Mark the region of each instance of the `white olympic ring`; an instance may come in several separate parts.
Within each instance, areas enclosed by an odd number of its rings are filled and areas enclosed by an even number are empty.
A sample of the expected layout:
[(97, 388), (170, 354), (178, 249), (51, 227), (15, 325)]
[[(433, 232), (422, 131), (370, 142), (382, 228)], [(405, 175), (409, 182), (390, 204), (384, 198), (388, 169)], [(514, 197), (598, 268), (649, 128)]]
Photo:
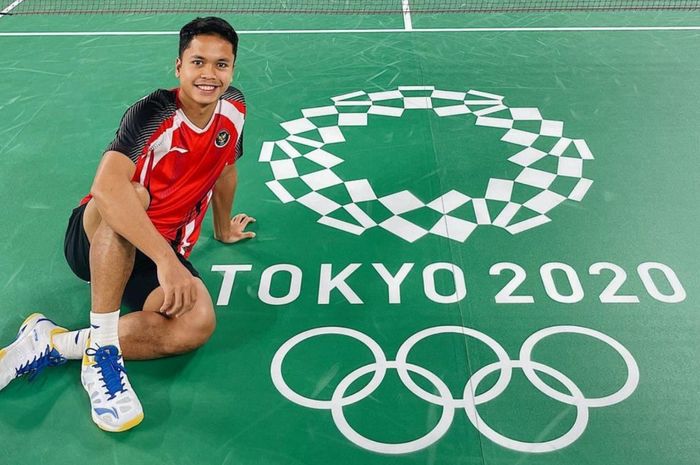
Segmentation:
[[(584, 165), (594, 158), (585, 140), (564, 137), (564, 122), (545, 119), (537, 108), (511, 108), (504, 103), (504, 97), (472, 89), (462, 92), (438, 90), (433, 86), (400, 86), (395, 90), (372, 92), (359, 91), (331, 98), (332, 105), (301, 109), (302, 117), (279, 124), (288, 135), (284, 139), (264, 141), (258, 160), (271, 166), (273, 179), (265, 184), (283, 204), (297, 202), (321, 216), (318, 223), (358, 235), (369, 229), (379, 227), (409, 242), (414, 242), (428, 233), (463, 242), (480, 226), (496, 226), (514, 235), (551, 221), (548, 212), (568, 200), (581, 202), (594, 181), (584, 177)], [(393, 193), (373, 185), (367, 178), (345, 180), (333, 169), (345, 161), (328, 147), (345, 142), (349, 128), (366, 126), (377, 118), (401, 118), (405, 112), (431, 111), (440, 118), (473, 115), (475, 125), (503, 131), (501, 140), (518, 148), (518, 152), (507, 154), (509, 161), (521, 169), (508, 179), (490, 178), (485, 192), (466, 194), (453, 189), (433, 199), (420, 199), (408, 190)], [(441, 215), (435, 223), (420, 225), (401, 215), (422, 209), (429, 209)], [(393, 216), (383, 220), (372, 215), (387, 208)], [(304, 173), (300, 168), (314, 166), (311, 172)], [(373, 202), (380, 202), (385, 208), (373, 208)], [(577, 181), (555, 183), (557, 178)], [(531, 129), (532, 123), (539, 124), (539, 129)], [(552, 162), (550, 168), (539, 160)]]
[[(477, 404), (488, 402), (502, 393), (510, 382), (512, 370), (507, 364), (510, 359), (507, 353), (500, 344), (487, 335), (467, 327), (453, 326), (440, 326), (426, 329), (414, 334), (403, 343), (397, 352), (396, 361), (398, 365), (397, 370), (401, 380), (412, 392), (422, 399), (437, 405), (444, 405), (441, 399), (424, 390), (414, 382), (403, 367), (407, 360), (410, 350), (420, 341), (430, 336), (447, 333), (454, 333), (461, 334), (475, 338), (486, 344), (496, 355), (504, 367), (495, 385), (488, 391), (477, 396), (476, 400)], [(464, 407), (463, 400), (453, 400), (453, 407)]]
[(573, 403), (577, 408), (577, 415), (575, 423), (567, 433), (560, 437), (549, 441), (537, 443), (530, 443), (507, 438), (489, 427), (479, 415), (476, 409), (477, 402), (472, 399), (471, 394), (476, 391), (478, 385), (486, 376), (494, 371), (502, 368), (503, 364), (499, 363), (490, 364), (473, 374), (465, 387), (464, 400), (466, 404), (465, 409), (468, 417), (474, 426), (478, 425), (479, 432), (496, 443), (513, 450), (532, 453), (550, 452), (566, 447), (578, 439), (585, 430), (588, 420), (588, 409), (583, 394), (573, 381), (555, 369), (536, 362), (519, 360), (517, 361), (509, 361), (505, 364), (510, 368), (523, 368), (527, 366), (528, 370), (544, 372), (556, 379), (569, 389), (572, 394)]
[[(453, 421), (455, 408), (463, 408), (469, 420), (482, 435), (503, 447), (522, 452), (539, 453), (555, 451), (571, 445), (584, 433), (589, 417), (589, 409), (617, 404), (628, 398), (635, 390), (639, 382), (639, 369), (633, 356), (622, 344), (600, 331), (578, 326), (555, 326), (542, 329), (529, 336), (521, 347), (519, 360), (511, 360), (503, 347), (491, 337), (472, 328), (457, 326), (439, 326), (422, 330), (408, 338), (399, 348), (395, 361), (387, 360), (380, 346), (368, 336), (356, 330), (342, 327), (324, 327), (311, 329), (294, 336), (282, 345), (274, 355), (271, 366), (271, 376), (274, 385), (282, 395), (296, 404), (310, 408), (330, 410), (334, 421), (341, 434), (358, 446), (371, 451), (387, 454), (404, 454), (421, 450), (435, 443), (447, 432)], [(343, 408), (367, 398), (379, 387), (388, 369), (395, 369), (404, 385), (419, 398), (443, 408), (441, 416), (434, 428), (422, 437), (402, 443), (384, 443), (367, 438), (358, 433), (346, 420)], [(477, 406), (489, 402), (504, 392), (510, 382), (513, 368), (521, 369), (532, 385), (542, 393), (553, 399), (576, 407), (576, 418), (570, 430), (558, 438), (542, 442), (527, 442), (511, 439), (497, 432), (484, 422), (477, 411)], [(571, 333), (589, 336), (606, 343), (623, 358), (627, 371), (627, 380), (619, 390), (605, 397), (587, 398), (572, 380), (554, 368), (532, 360), (531, 356), (534, 345), (550, 335)], [(340, 381), (329, 400), (321, 400), (305, 397), (293, 390), (284, 379), (282, 369), (284, 359), (297, 344), (319, 335), (341, 335), (356, 339), (370, 349), (375, 360), (351, 372)], [(427, 369), (408, 362), (408, 355), (416, 344), (430, 336), (446, 333), (459, 334), (477, 339), (487, 345), (495, 354), (498, 360), (476, 371), (466, 382), (462, 399), (455, 399), (444, 381)], [(497, 382), (486, 392), (475, 396), (479, 384), (490, 374), (497, 370), (501, 372)], [(536, 372), (542, 372), (554, 378), (568, 390), (569, 394), (559, 392), (543, 382)], [(345, 397), (348, 388), (361, 377), (370, 373), (374, 373), (368, 384), (354, 394)], [(438, 396), (426, 391), (413, 381), (409, 372), (422, 376), (436, 388)]]
[(282, 363), (289, 350), (302, 341), (315, 336), (332, 334), (349, 336), (365, 344), (371, 351), (375, 357), (375, 361), (377, 368), (373, 377), (366, 387), (349, 397), (341, 400), (342, 405), (348, 405), (363, 399), (370, 395), (380, 384), (385, 374), (387, 366), (387, 361), (381, 348), (374, 340), (362, 333), (348, 328), (338, 327), (326, 327), (313, 329), (302, 333), (292, 338), (280, 347), (274, 357), (271, 366), (272, 379), (277, 389), (281, 392), (285, 392), (288, 399), (298, 404), (309, 408), (320, 409), (330, 409), (338, 400), (323, 401), (312, 399), (299, 395), (287, 386), (282, 375)]
[[(360, 377), (376, 369), (376, 364), (370, 364), (356, 370), (343, 379), (334, 392), (333, 397), (334, 403), (331, 411), (334, 421), (343, 434), (351, 441), (359, 446), (371, 451), (389, 454), (400, 454), (414, 452), (426, 448), (438, 440), (447, 432), (453, 420), (454, 409), (445, 406), (438, 424), (427, 435), (415, 440), (397, 444), (389, 444), (371, 440), (357, 433), (349, 424), (343, 415), (343, 395), (349, 386)], [(452, 396), (447, 386), (441, 379), (431, 372), (421, 367), (411, 364), (402, 364), (402, 370), (412, 371), (429, 380), (438, 390), (442, 399), (452, 400)], [(387, 362), (387, 368), (398, 368), (398, 362)]]
[[(608, 396), (599, 398), (585, 399), (586, 407), (604, 407), (616, 404), (629, 397), (636, 388), (639, 381), (639, 372), (635, 361), (631, 353), (621, 344), (613, 338), (593, 329), (574, 326), (559, 326), (543, 329), (533, 334), (524, 342), (520, 352), (520, 360), (530, 362), (532, 350), (537, 343), (544, 338), (553, 334), (566, 333), (572, 333), (586, 335), (601, 340), (618, 352), (625, 362), (628, 374), (628, 378), (625, 384), (615, 393)], [(576, 399), (558, 392), (542, 381), (529, 366), (523, 365), (523, 372), (531, 383), (544, 394), (554, 399), (567, 404), (575, 405)]]

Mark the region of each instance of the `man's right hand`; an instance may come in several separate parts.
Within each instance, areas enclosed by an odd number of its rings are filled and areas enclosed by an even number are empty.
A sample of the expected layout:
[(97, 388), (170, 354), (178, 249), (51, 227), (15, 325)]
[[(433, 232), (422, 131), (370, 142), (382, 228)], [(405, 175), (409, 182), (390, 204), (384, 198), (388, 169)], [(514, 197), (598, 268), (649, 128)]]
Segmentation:
[(192, 309), (195, 303), (197, 295), (196, 279), (184, 265), (173, 254), (171, 258), (157, 264), (157, 275), (160, 285), (164, 292), (164, 301), (159, 311), (163, 315), (172, 318), (178, 317)]

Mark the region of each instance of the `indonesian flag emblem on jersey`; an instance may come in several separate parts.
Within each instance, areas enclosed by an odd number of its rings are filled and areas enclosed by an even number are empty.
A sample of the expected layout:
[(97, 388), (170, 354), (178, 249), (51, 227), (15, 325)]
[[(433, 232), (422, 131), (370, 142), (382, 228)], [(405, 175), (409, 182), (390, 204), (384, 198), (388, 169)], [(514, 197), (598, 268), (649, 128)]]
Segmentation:
[[(115, 138), (106, 150), (118, 151), (129, 157), (137, 166), (132, 180), (141, 183), (150, 193), (151, 199), (147, 214), (156, 228), (181, 256), (188, 257), (199, 236), (202, 222), (211, 199), (214, 185), (225, 167), (235, 163), (242, 155), (242, 134), (246, 110), (243, 94), (237, 88), (229, 87), (221, 97), (213, 116), (205, 128), (199, 128), (189, 121), (180, 107), (178, 96), (179, 89), (167, 90), (158, 90), (135, 103), (124, 114)], [(89, 195), (82, 203), (89, 201)]]

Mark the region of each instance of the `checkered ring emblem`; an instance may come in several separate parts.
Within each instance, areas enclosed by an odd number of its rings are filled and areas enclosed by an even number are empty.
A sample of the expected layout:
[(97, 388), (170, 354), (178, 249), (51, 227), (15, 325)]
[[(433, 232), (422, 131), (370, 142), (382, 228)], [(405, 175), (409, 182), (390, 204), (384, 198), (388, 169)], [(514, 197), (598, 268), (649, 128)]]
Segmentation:
[[(260, 152), (259, 161), (270, 165), (273, 177), (266, 185), (284, 204), (295, 202), (319, 214), (318, 223), (357, 235), (377, 226), (411, 243), (431, 233), (464, 243), (478, 227), (497, 227), (516, 234), (550, 222), (549, 212), (561, 204), (582, 201), (594, 181), (584, 176), (584, 165), (595, 159), (584, 139), (564, 137), (564, 122), (545, 119), (537, 108), (508, 107), (502, 96), (476, 90), (460, 91), (437, 90), (434, 86), (400, 86), (394, 90), (370, 93), (358, 91), (331, 98), (331, 105), (301, 109), (302, 117), (281, 123), (282, 129), (288, 134), (284, 139), (264, 142)], [(390, 186), (377, 186), (370, 178), (342, 179), (334, 169), (346, 161), (334, 153), (334, 147), (345, 142), (349, 127), (367, 127), (382, 118), (400, 118), (408, 112), (430, 111), (442, 118), (457, 117), (465, 114), (475, 126), (495, 128), (501, 131), (508, 162), (518, 165), (517, 174), (510, 179), (490, 177), (485, 192), (463, 192), (453, 189), (431, 199), (423, 199), (408, 190), (389, 192)], [(439, 214), (439, 219), (431, 226), (419, 226), (403, 215), (422, 209), (431, 209)], [(373, 218), (371, 204), (378, 202), (391, 212), (390, 218)], [(338, 187), (346, 190), (350, 201), (344, 203), (334, 200), (327, 192)], [(312, 162), (319, 168), (301, 175), (297, 165), (301, 159)], [(304, 193), (292, 193), (288, 184), (303, 182)]]

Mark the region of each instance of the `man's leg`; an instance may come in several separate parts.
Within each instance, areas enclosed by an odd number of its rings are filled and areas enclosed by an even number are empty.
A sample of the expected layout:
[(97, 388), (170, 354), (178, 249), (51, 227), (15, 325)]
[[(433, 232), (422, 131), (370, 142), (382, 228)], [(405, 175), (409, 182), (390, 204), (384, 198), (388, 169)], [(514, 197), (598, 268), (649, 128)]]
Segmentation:
[[(164, 301), (163, 290), (159, 287), (150, 292), (143, 306), (143, 311), (132, 312), (119, 318), (118, 329), (119, 344), (125, 359), (152, 359), (184, 353), (195, 349), (205, 343), (213, 333), (216, 323), (212, 300), (202, 282), (198, 281), (196, 302), (191, 310), (177, 318), (169, 318), (157, 312)], [(134, 247), (103, 223), (97, 206), (91, 201), (86, 206), (82, 224), (90, 245), (93, 310), (119, 309), (124, 290), (133, 266), (135, 252)], [(68, 358), (82, 358), (84, 343), (88, 333), (88, 328), (54, 336), (54, 344), (61, 354)], [(151, 199), (146, 189), (138, 183), (132, 183), (144, 209), (148, 208)]]
[[(150, 293), (144, 304), (143, 311), (130, 313), (121, 317), (119, 321), (119, 341), (125, 359), (153, 359), (188, 352), (204, 344), (212, 334), (216, 324), (212, 301), (204, 284), (199, 280), (197, 288), (197, 296), (195, 304), (191, 310), (177, 318), (169, 318), (157, 312), (164, 300), (164, 294), (160, 286)], [(113, 231), (101, 219), (98, 209), (91, 201), (86, 207), (83, 222), (86, 234), (91, 244), (90, 255), (92, 286), (93, 311), (109, 311), (119, 308), (124, 290), (133, 266), (135, 251), (134, 247)], [(144, 209), (148, 208), (151, 199), (146, 189), (138, 183), (132, 183)], [(122, 271), (117, 273), (115, 269)]]
[[(216, 324), (212, 301), (203, 283), (199, 281), (197, 285), (197, 297), (193, 309), (177, 318), (169, 318), (157, 313), (164, 299), (162, 290), (157, 288), (151, 292), (145, 302), (142, 312), (134, 312), (118, 319), (118, 338), (124, 358), (133, 359), (150, 359), (179, 354), (193, 350), (205, 343), (213, 332)], [(40, 314), (34, 314), (24, 322), (14, 343), (0, 351), (0, 390), (13, 379), (25, 374), (33, 377), (45, 367), (63, 363), (64, 358), (79, 359), (83, 357), (90, 328), (70, 332), (57, 326)], [(134, 247), (107, 226), (103, 227), (100, 214), (94, 202), (88, 202), (82, 218), (82, 225), (78, 223), (76, 227), (83, 227), (91, 244), (90, 253), (94, 267), (92, 280), (93, 310), (103, 310), (108, 312), (119, 308), (124, 287), (134, 263)], [(140, 184), (133, 183), (144, 209), (148, 207), (150, 200), (148, 193)]]
[(130, 313), (121, 317), (119, 321), (119, 338), (123, 353), (125, 358), (138, 360), (159, 358), (189, 352), (203, 345), (209, 338), (215, 329), (216, 323), (212, 300), (202, 281), (198, 279), (197, 286), (197, 298), (192, 310), (176, 318), (168, 318), (158, 312), (164, 300), (164, 294), (160, 286), (151, 292), (146, 301), (142, 311)]
[[(127, 282), (133, 270), (136, 248), (119, 234), (106, 222), (101, 220), (101, 215), (93, 198), (86, 206), (83, 217), (83, 225), (90, 244), (89, 259), (91, 290), (90, 334), (87, 338), (81, 371), (81, 381), (90, 398), (92, 419), (101, 429), (114, 432), (127, 430), (140, 423), (144, 417), (142, 407), (124, 369), (123, 354), (119, 341), (118, 331), (121, 301)], [(150, 200), (146, 191), (141, 185), (133, 184), (144, 209), (148, 207)]]
[[(198, 279), (197, 288), (197, 297), (193, 309), (177, 318), (170, 318), (158, 313), (164, 299), (163, 290), (159, 287), (150, 293), (143, 307), (143, 311), (135, 311), (119, 317), (118, 330), (119, 342), (124, 358), (128, 360), (149, 360), (181, 354), (194, 350), (206, 343), (216, 327), (216, 320), (211, 298), (204, 284)], [(85, 341), (90, 329), (87, 328), (53, 336), (53, 343), (61, 355), (69, 359), (81, 359), (84, 350)]]
[[(120, 317), (118, 331), (119, 341), (124, 358), (128, 360), (150, 360), (189, 352), (203, 345), (209, 338), (215, 329), (216, 321), (211, 298), (204, 284), (200, 280), (197, 285), (197, 298), (192, 310), (176, 318), (169, 318), (157, 312), (164, 299), (163, 292), (160, 286), (150, 293), (143, 307), (143, 311), (135, 311)], [(53, 341), (60, 354), (69, 359), (81, 359), (85, 345), (85, 339), (89, 333), (89, 328), (68, 332), (54, 336)]]
[[(112, 312), (120, 308), (123, 292), (134, 265), (135, 249), (128, 241), (116, 233), (105, 222), (101, 222), (90, 238), (90, 263), (92, 312), (97, 313), (103, 313)], [(86, 209), (86, 216), (90, 208), (90, 204)]]

